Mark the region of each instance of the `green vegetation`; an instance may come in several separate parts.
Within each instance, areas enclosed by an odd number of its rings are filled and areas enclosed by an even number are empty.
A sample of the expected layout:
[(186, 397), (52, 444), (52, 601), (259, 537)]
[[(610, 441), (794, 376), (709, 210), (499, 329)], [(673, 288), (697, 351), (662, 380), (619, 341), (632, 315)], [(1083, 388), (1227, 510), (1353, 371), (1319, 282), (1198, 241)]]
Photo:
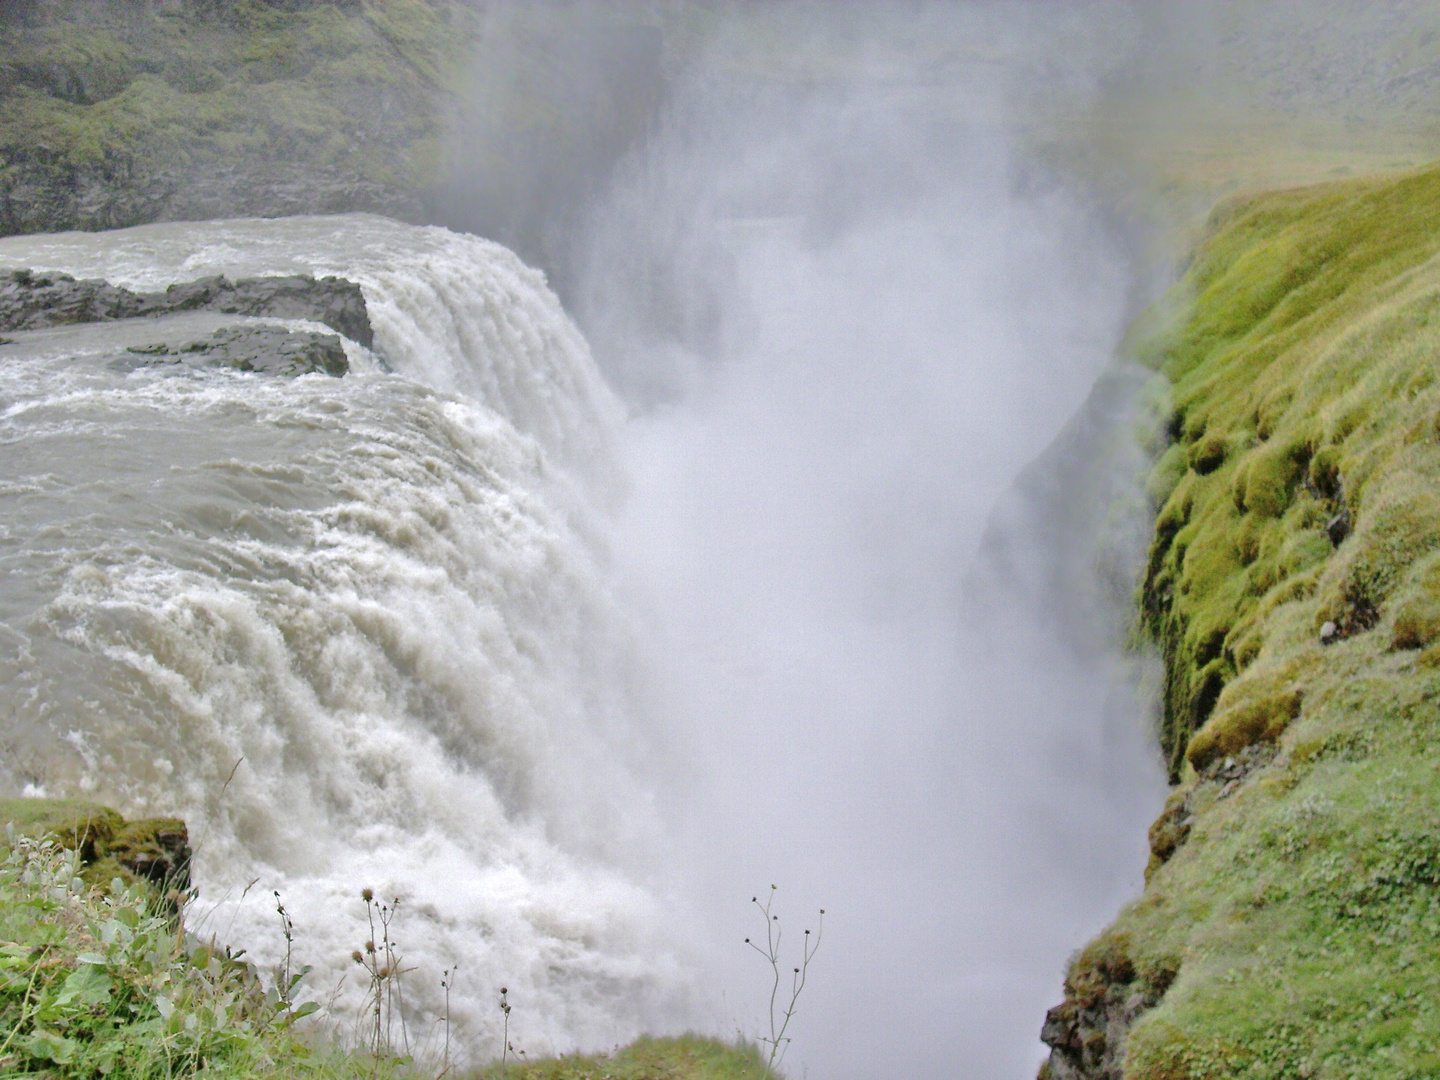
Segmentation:
[[(262, 972), (238, 953), (188, 932), (183, 924), (184, 889), (173, 870), (176, 836), (185, 837), (184, 823), (164, 818), (128, 822), (108, 808), (70, 800), (0, 800), (0, 822), (6, 823), (0, 855), (0, 1075), (144, 1080), (195, 1075), (254, 1078), (309, 1077), (318, 1080), (428, 1080), (438, 1070), (389, 1052), (380, 1028), (366, 1049), (345, 1049), (326, 1038), (324, 1027), (301, 1030), (295, 1023), (319, 1009), (301, 1000), (304, 970)], [(765, 1080), (772, 1077), (755, 1045), (689, 1037), (641, 1040), (611, 1056), (573, 1056), (493, 1065), (462, 1074), (481, 1080)], [(385, 999), (388, 975), (380, 974), (373, 988), (377, 1002)], [(376, 939), (392, 964), (387, 924)], [(173, 868), (169, 874), (156, 874), (157, 864)], [(281, 908), (288, 943), (291, 927)]]
[[(189, 886), (190, 853), (186, 823), (174, 818), (156, 818), (127, 821), (110, 808), (77, 800), (24, 798), (0, 800), (0, 822), (17, 836), (35, 839), (50, 838), (79, 857), (79, 875), (86, 884), (105, 888), (118, 879), (125, 887), (147, 891), (153, 903), (173, 909)], [(0, 853), (11, 845), (0, 842)]]
[(494, 1066), (475, 1074), (476, 1080), (765, 1080), (774, 1076), (766, 1067), (761, 1054), (755, 1046), (744, 1044), (729, 1045), (694, 1036), (656, 1039), (643, 1038), (613, 1055), (564, 1057)]
[[(1142, 621), (1166, 660), (1162, 741), (1177, 787), (1151, 835), (1153, 855), (1145, 893), (1071, 969), (1071, 995), (1103, 966), (1111, 983), (1158, 985), (1164, 996), (1130, 1032), (1124, 1075), (1137, 1078), (1440, 1078), (1440, 257), (1440, 167), (1400, 175), (1271, 193), (1221, 207), (1182, 284), (1136, 328), (1133, 350), (1173, 381), (1172, 445), (1158, 460), (1149, 487), (1160, 508), (1141, 597)], [(1122, 978), (1094, 959), (1123, 953)]]
[(10, 851), (0, 871), (0, 1068), (8, 1075), (164, 1077), (197, 1073), (252, 1076), (353, 1075), (341, 1059), (312, 1051), (289, 1031), (292, 1023), (315, 1006), (292, 1007), (273, 987), (267, 993), (256, 970), (241, 958), (185, 935), (172, 915), (157, 912), (148, 889), (127, 887), (118, 877), (105, 890), (84, 881), (81, 851), (19, 834), (12, 829)]

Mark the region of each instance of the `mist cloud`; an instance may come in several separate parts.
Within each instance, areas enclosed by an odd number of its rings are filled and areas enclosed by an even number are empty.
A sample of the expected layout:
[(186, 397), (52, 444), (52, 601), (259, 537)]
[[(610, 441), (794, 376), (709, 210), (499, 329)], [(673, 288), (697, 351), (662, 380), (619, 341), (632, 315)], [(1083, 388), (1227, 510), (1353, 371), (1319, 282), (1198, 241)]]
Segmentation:
[[(754, 929), (748, 900), (773, 882), (791, 935), (827, 908), (826, 941), (793, 1031), (789, 1071), (832, 1077), (1029, 1075), (1039, 1059), (1038, 1026), (1058, 994), (1064, 959), (1138, 887), (1147, 825), (1164, 793), (1146, 708), (1097, 593), (1089, 592), (1091, 641), (1055, 624), (1056, 592), (975, 561), (995, 507), (1080, 408), (1111, 359), (1137, 293), (1128, 235), (1033, 154), (1020, 112), (1045, 78), (1047, 93), (1098, 94), (1103, 78), (1095, 27), (1075, 13), (1028, 5), (711, 7), (705, 31), (667, 42), (642, 131), (603, 164), (569, 233), (545, 250), (564, 298), (632, 412), (623, 450), (632, 490), (612, 536), (615, 579), (640, 641), (636, 704), (658, 747), (648, 764), (653, 792), (672, 833), (669, 864), (659, 870), (713, 993), (704, 1024), (761, 1035), (768, 974), (740, 942)], [(1070, 549), (1091, 550), (1087, 508), (1043, 505), (994, 523), (987, 549), (1008, 548), (1011, 565), (1058, 566)], [(1141, 464), (1108, 440), (1134, 388), (1073, 448), (1096, 499), (1134, 480)], [(1092, 564), (1076, 558), (1071, 588)]]

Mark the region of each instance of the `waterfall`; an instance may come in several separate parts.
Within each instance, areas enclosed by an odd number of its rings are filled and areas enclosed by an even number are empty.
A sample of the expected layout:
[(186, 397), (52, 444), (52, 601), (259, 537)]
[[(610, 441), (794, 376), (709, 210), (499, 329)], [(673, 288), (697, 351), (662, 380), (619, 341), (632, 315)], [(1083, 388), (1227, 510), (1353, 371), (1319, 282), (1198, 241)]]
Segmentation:
[[(349, 954), (368, 937), (361, 888), (401, 902), (397, 921), (413, 1040), (433, 1039), (443, 970), (459, 963), (449, 1008), (456, 1038), (479, 1060), (499, 1050), (498, 987), (509, 987), (512, 1043), (528, 1052), (613, 1042), (684, 1017), (688, 969), (664, 932), (663, 896), (649, 883), (661, 841), (633, 762), (646, 740), (627, 705), (631, 639), (609, 589), (603, 522), (618, 489), (612, 446), (624, 414), (543, 276), (502, 247), (474, 237), (364, 215), (157, 225), (112, 232), (0, 240), (0, 267), (58, 271), (148, 290), (208, 275), (338, 274), (362, 285), (374, 330), (374, 354), (350, 342), (351, 375), (289, 379), (118, 363), (134, 331), (118, 323), (23, 334), (0, 367), (0, 735), (6, 748), (0, 786), (19, 792), (94, 798), (130, 814), (177, 813), (190, 823), (200, 894), (189, 923), (268, 962), (284, 950), (273, 895), (277, 890), (296, 923), (296, 962), (313, 964), (309, 993), (354, 1013), (364, 990)], [(196, 315), (145, 332), (194, 335)]]

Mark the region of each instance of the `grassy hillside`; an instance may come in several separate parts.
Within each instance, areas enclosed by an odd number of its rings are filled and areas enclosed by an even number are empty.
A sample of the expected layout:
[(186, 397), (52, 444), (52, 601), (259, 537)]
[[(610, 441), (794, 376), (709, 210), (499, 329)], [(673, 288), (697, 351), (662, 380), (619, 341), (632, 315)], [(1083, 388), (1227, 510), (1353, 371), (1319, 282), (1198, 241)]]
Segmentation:
[(438, 171), (447, 113), (475, 34), (476, 8), (450, 0), (183, 0), (49, 0), (0, 5), (0, 232), (117, 227), (151, 220), (242, 213), (289, 213), (366, 208), (398, 214), (418, 212), (418, 194)]
[[(1182, 283), (1136, 330), (1135, 351), (1173, 380), (1171, 440), (1149, 481), (1159, 514), (1141, 595), (1143, 623), (1166, 660), (1163, 743), (1177, 787), (1151, 833), (1153, 855), (1145, 894), (1071, 966), (1065, 1003), (1047, 1022), (1054, 1076), (1077, 1064), (1098, 1075), (1161, 1078), (1440, 1078), (1440, 229), (1440, 167), (1389, 178), (1335, 183), (1248, 198), (1221, 208)], [(1133, 1022), (1127, 1048), (1116, 1037)]]

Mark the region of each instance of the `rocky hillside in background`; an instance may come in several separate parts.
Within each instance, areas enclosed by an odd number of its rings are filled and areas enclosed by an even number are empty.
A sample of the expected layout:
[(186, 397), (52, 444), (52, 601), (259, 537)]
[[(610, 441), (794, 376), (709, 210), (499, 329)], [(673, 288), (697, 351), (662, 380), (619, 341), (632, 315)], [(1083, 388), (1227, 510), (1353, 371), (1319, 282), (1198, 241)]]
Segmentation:
[(1152, 857), (1143, 896), (1076, 958), (1042, 1035), (1053, 1051), (1040, 1076), (1055, 1080), (1197, 1080), (1223, 1077), (1406, 1080), (1440, 1076), (1440, 231), (1440, 166), (1389, 178), (1348, 181), (1248, 197), (1217, 210), (1185, 280), (1137, 327), (1135, 352), (1171, 379), (1173, 409), (1148, 489), (1158, 513), (1140, 598), (1143, 625), (1166, 661), (1162, 742), (1175, 787), (1151, 834)]
[(159, 220), (369, 210), (406, 218), (422, 215), (423, 194), (440, 169), (449, 110), (476, 31), (474, 6), (446, 0), (12, 0), (0, 6), (0, 234), (120, 227)]

